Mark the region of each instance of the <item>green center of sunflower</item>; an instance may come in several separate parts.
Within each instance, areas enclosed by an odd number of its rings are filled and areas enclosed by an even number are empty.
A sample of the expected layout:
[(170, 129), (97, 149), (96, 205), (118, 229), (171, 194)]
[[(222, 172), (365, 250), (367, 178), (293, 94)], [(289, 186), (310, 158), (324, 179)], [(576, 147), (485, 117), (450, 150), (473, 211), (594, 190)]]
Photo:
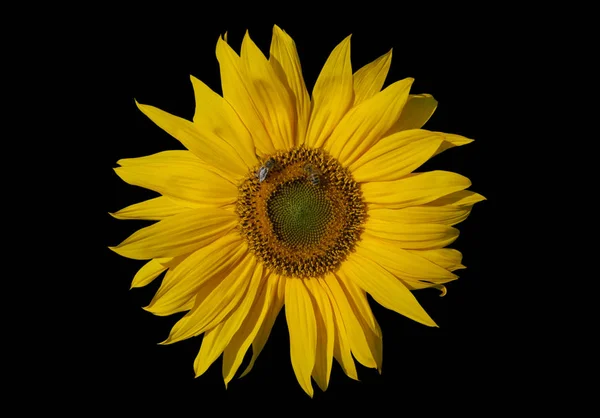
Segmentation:
[(309, 182), (301, 180), (295, 180), (280, 185), (270, 197), (267, 203), (267, 212), (273, 226), (273, 233), (279, 240), (291, 247), (304, 247), (318, 245), (321, 239), (327, 230), (327, 225), (332, 218), (332, 210), (331, 203), (327, 198), (325, 191), (320, 187)]
[(245, 181), (240, 184), (236, 212), (240, 219), (239, 226), (240, 233), (247, 241), (249, 250), (270, 270), (287, 277), (299, 277), (303, 278), (320, 277), (337, 270), (360, 238), (366, 218), (366, 210), (359, 184), (355, 182), (349, 171), (322, 150), (302, 147), (264, 157), (262, 163), (252, 169)]

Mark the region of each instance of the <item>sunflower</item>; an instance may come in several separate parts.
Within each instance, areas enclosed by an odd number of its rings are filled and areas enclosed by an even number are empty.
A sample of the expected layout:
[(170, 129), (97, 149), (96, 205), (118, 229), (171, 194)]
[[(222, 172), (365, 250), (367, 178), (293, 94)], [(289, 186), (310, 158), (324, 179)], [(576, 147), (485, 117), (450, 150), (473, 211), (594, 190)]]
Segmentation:
[(222, 373), (226, 386), (236, 374), (251, 345), (252, 357), (242, 376), (249, 372), (267, 341), (274, 322), (283, 306), (289, 332), (292, 367), (301, 388), (312, 397), (311, 376), (322, 390), (327, 390), (334, 357), (351, 379), (358, 379), (354, 358), (364, 366), (382, 371), (382, 332), (370, 308), (367, 293), (379, 304), (426, 326), (437, 326), (414, 297), (412, 290), (434, 287), (446, 294), (445, 284), (458, 278), (452, 271), (463, 268), (460, 251), (444, 248), (456, 239), (459, 231), (451, 226), (465, 220), (474, 204), (485, 198), (467, 189), (472, 183), (461, 175), (443, 171), (412, 173), (425, 161), (444, 150), (473, 142), (465, 137), (421, 129), (438, 104), (430, 94), (409, 95), (413, 78), (402, 79), (381, 90), (391, 62), (392, 50), (353, 73), (350, 60), (350, 35), (331, 52), (317, 80), (311, 96), (307, 93), (295, 44), (291, 37), (275, 25), (267, 59), (246, 32), (239, 55), (228, 45), (226, 36), (218, 39), (216, 49), (222, 84), (222, 97), (192, 76), (196, 107), (192, 122), (138, 102), (137, 107), (156, 124), (181, 142), (187, 150), (167, 151), (148, 156), (120, 160), (115, 171), (125, 182), (158, 192), (160, 196), (125, 208), (112, 215), (119, 219), (138, 219), (159, 221), (136, 232), (112, 250), (125, 257), (148, 261), (133, 278), (132, 287), (144, 286), (166, 271), (159, 290), (145, 310), (161, 316), (187, 312), (173, 327), (164, 345), (204, 334), (193, 368), (199, 377), (223, 354)]

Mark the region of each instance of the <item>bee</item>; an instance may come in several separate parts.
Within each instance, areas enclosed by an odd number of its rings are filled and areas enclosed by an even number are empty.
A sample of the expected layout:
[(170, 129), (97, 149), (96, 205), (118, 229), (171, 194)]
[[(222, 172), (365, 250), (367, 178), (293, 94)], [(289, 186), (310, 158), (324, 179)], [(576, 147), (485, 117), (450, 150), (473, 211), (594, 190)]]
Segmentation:
[(321, 181), (321, 172), (317, 169), (311, 164), (309, 163), (304, 166), (304, 172), (306, 173), (307, 177), (313, 185), (317, 186), (320, 185)]
[(270, 170), (272, 170), (275, 165), (275, 161), (273, 158), (269, 158), (260, 168), (255, 175), (258, 179), (260, 183), (261, 183), (266, 180), (267, 177)]

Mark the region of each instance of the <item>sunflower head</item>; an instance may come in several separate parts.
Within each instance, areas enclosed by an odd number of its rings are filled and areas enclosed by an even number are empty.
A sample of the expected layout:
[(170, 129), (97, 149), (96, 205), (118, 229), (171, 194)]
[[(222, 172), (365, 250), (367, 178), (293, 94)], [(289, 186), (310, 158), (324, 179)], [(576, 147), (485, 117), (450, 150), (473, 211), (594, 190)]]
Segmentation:
[(275, 25), (268, 59), (246, 33), (239, 56), (222, 37), (217, 42), (216, 54), (221, 69), (222, 97), (192, 76), (197, 107), (192, 122), (147, 105), (138, 104), (140, 111), (186, 146), (186, 151), (166, 151), (150, 156), (120, 160), (116, 173), (126, 182), (159, 192), (157, 197), (128, 207), (113, 214), (116, 218), (156, 220), (155, 224), (136, 232), (112, 250), (124, 256), (147, 261), (134, 278), (132, 287), (144, 286), (165, 272), (159, 291), (145, 309), (159, 316), (187, 312), (174, 326), (165, 344), (204, 334), (194, 366), (198, 377), (223, 354), (223, 377), (227, 385), (237, 373), (246, 352), (252, 347), (252, 359), (243, 376), (251, 369), (266, 342), (274, 322), (283, 305), (290, 335), (291, 362), (300, 386), (310, 395), (314, 394), (311, 377), (323, 391), (327, 388), (334, 357), (348, 376), (358, 379), (354, 359), (367, 367), (381, 369), (382, 357), (381, 331), (367, 300), (367, 292), (380, 304), (427, 326), (436, 326), (411, 291), (434, 287), (446, 293), (445, 284), (458, 278), (453, 271), (463, 268), (461, 252), (445, 247), (455, 240), (459, 231), (452, 226), (467, 218), (473, 205), (485, 198), (466, 189), (472, 184), (463, 176), (445, 171), (413, 172), (435, 154), (473, 141), (464, 137), (421, 129), (438, 105), (430, 94), (409, 95), (413, 78), (397, 81), (382, 89), (391, 62), (391, 51), (354, 72), (350, 62), (350, 36), (343, 40), (329, 55), (309, 97), (303, 78), (299, 58), (292, 38)]

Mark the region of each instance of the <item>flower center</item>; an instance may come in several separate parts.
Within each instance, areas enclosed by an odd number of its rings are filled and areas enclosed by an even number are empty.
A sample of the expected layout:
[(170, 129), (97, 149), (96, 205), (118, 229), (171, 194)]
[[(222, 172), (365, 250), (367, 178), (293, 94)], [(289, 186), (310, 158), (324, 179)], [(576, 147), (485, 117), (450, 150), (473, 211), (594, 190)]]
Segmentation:
[(349, 171), (341, 166), (338, 161), (321, 150), (301, 147), (267, 157), (260, 165), (254, 168), (246, 180), (240, 185), (236, 211), (240, 219), (239, 228), (248, 243), (250, 250), (269, 268), (279, 274), (290, 277), (319, 277), (336, 270), (360, 238), (366, 216), (366, 209), (359, 185), (352, 178)]
[(331, 203), (327, 198), (325, 191), (320, 187), (300, 179), (281, 184), (270, 197), (267, 203), (267, 210), (268, 216), (273, 226), (273, 233), (280, 241), (292, 248), (307, 247), (318, 245), (327, 230), (327, 225), (332, 218), (332, 210)]

